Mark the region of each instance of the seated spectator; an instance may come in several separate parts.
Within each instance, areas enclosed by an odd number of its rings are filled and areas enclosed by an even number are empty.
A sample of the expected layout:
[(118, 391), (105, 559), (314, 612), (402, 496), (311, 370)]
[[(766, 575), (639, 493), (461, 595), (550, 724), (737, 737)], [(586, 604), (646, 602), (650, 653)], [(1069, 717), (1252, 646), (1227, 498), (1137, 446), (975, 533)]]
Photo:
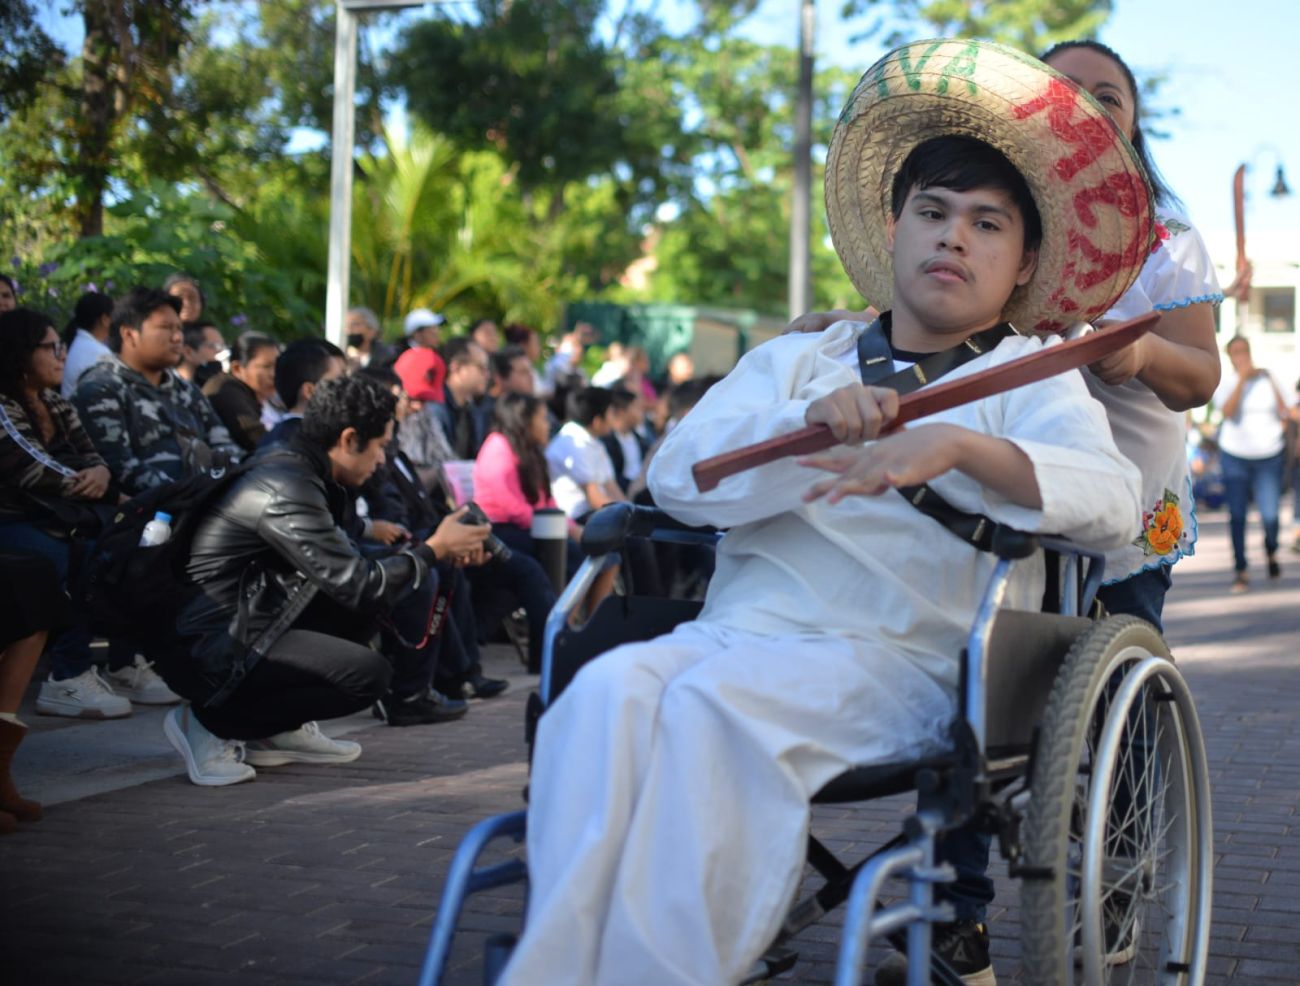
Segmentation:
[(429, 409), (440, 425), (456, 458), (463, 460), (474, 460), (490, 428), (489, 413), (479, 403), (487, 391), (490, 372), (487, 355), (479, 345), (467, 337), (457, 337), (448, 341), (441, 354), (446, 365), (445, 398), (443, 403), (430, 405)]
[[(0, 541), (5, 549), (37, 554), (53, 565), (60, 585), (67, 586), (71, 543), (75, 537), (94, 536), (116, 499), (110, 472), (81, 425), (76, 409), (57, 394), (64, 365), (64, 347), (48, 317), (25, 308), (0, 315)], [(178, 700), (127, 643), (115, 641), (109, 647), (109, 680), (119, 687), (119, 695), (100, 677), (92, 662), (90, 630), (80, 620), (58, 639), (51, 652), (51, 675), (41, 686), (36, 705), (39, 714), (87, 718), (117, 718), (131, 715), (131, 699), (148, 704), (165, 704)]]
[(687, 352), (678, 352), (669, 359), (666, 370), (668, 387), (679, 386), (695, 377), (695, 369), (692, 357)]
[[(407, 724), (392, 717), (402, 713), (401, 694), (432, 688), (430, 696), (436, 704), (444, 697), (491, 698), (507, 689), (508, 681), (485, 677), (481, 664), (477, 612), (494, 612), (486, 605), (504, 592), (512, 596), (511, 608), (518, 604), (536, 613), (541, 627), (554, 600), (554, 594), (527, 582), (546, 578), (531, 560), (489, 560), (486, 556), (476, 555), (460, 563), (450, 560), (437, 565), (439, 606), (447, 615), (429, 643), (427, 660), (401, 638), (416, 639), (429, 628), (429, 610), (418, 608), (411, 614), (394, 613), (394, 624), (403, 616), (415, 617), (408, 629), (386, 635), (384, 651), (395, 658), (394, 694), (382, 708), (391, 725)], [(413, 465), (395, 442), (389, 449), (388, 458), (362, 490), (373, 527), (385, 523), (407, 537), (422, 538), (449, 517), (463, 515), (448, 498), (431, 495), (419, 481)], [(367, 368), (363, 373), (385, 386), (397, 399), (396, 432), (415, 410), (396, 375), (381, 368)], [(403, 665), (416, 674), (402, 674)]]
[(223, 336), (214, 322), (201, 318), (195, 321), (183, 323), (182, 359), (176, 370), (181, 377), (194, 383), (197, 387), (202, 388), (212, 378), (226, 371), (224, 360), (228, 360), (230, 355)]
[(546, 454), (553, 495), (558, 506), (574, 521), (582, 522), (588, 514), (607, 504), (626, 499), (618, 485), (610, 458), (600, 440), (610, 432), (609, 415), (613, 399), (611, 392), (600, 388), (587, 387), (572, 394), (569, 401), (569, 418), (547, 447)]
[(591, 377), (591, 385), (608, 389), (613, 387), (629, 373), (631, 366), (628, 352), (620, 342), (615, 341), (610, 343), (606, 349), (604, 362)]
[(275, 394), (275, 367), (280, 351), (279, 343), (269, 337), (254, 333), (245, 333), (238, 338), (231, 352), (229, 372), (212, 377), (203, 387), (203, 392), (232, 437), (244, 452), (252, 452), (267, 432), (262, 420), (264, 404)]
[[(475, 501), (493, 523), (493, 532), (513, 550), (536, 558), (538, 553), (531, 532), (534, 510), (557, 507), (551, 491), (545, 453), (549, 432), (549, 410), (540, 398), (519, 394), (506, 394), (496, 405), (495, 430), (488, 436), (476, 460), (473, 473)], [(570, 578), (581, 562), (581, 553), (576, 542), (578, 528), (571, 521), (567, 569)]]
[(426, 308), (416, 308), (404, 318), (404, 333), (408, 348), (437, 349), (441, 340), (441, 328), (446, 322), (445, 317)]
[(534, 510), (556, 507), (551, 491), (545, 451), (549, 436), (549, 418), (545, 404), (538, 398), (522, 394), (506, 394), (496, 404), (495, 427), (485, 441), (476, 460), (473, 475), (475, 500), (494, 525), (494, 532), (514, 548), (535, 554), (529, 542)]
[(524, 349), (519, 346), (509, 345), (490, 354), (490, 359), (492, 370), (492, 383), (489, 392), (492, 397), (499, 399), (503, 394), (512, 393), (530, 395), (534, 394), (534, 369)]
[(132, 290), (115, 308), (108, 342), (117, 359), (97, 363), (82, 375), (74, 400), (82, 422), (121, 491), (128, 495), (239, 459), (240, 451), (200, 390), (174, 372), (181, 356), (182, 336), (178, 301), (154, 289), (139, 287)]
[(60, 392), (65, 401), (71, 399), (79, 379), (83, 372), (100, 359), (112, 358), (112, 354), (106, 343), (110, 327), (113, 302), (109, 296), (95, 292), (86, 292), (77, 300), (73, 315), (63, 333), (63, 339), (67, 352)]
[(480, 318), (471, 325), (467, 336), (476, 343), (490, 356), (498, 351), (501, 345), (501, 335), (496, 322), (490, 318)]
[(303, 414), (316, 386), (323, 381), (342, 377), (348, 369), (344, 351), (324, 339), (302, 339), (291, 342), (279, 355), (274, 369), (274, 389), (279, 400), (288, 410), (278, 424), (265, 435), (258, 445), (258, 451), (286, 445), (300, 427)]
[(315, 721), (348, 715), (366, 707), (387, 693), (391, 672), (387, 659), (364, 644), (376, 633), (378, 617), (412, 592), (429, 587), (430, 571), (442, 559), (468, 556), (480, 547), (490, 527), (451, 522), (439, 526), (429, 537), (378, 560), (359, 553), (345, 531), (348, 488), (359, 488), (382, 462), (393, 428), (394, 398), (371, 380), (353, 375), (319, 384), (308, 403), (300, 430), (285, 448), (268, 451), (234, 482), (208, 518), (197, 525), (185, 571), (200, 590), (176, 617), (180, 645), (160, 656), (165, 676), (191, 704), (170, 714), (165, 721), (165, 734), (184, 759), (192, 783), (216, 787), (253, 779), (255, 767), (295, 762), (327, 764), (349, 762), (361, 753), (359, 744), (324, 737)]
[(370, 366), (389, 366), (395, 361), (397, 354), (393, 347), (382, 341), (379, 318), (372, 309), (364, 307), (354, 307), (347, 312), (345, 324), (347, 361), (350, 368), (360, 368)]
[(618, 487), (626, 494), (631, 483), (640, 477), (645, 453), (648, 447), (638, 430), (644, 419), (644, 402), (640, 394), (623, 388), (615, 388), (612, 392), (612, 400), (610, 412), (610, 431), (600, 439), (609, 455)]
[(177, 272), (167, 276), (162, 289), (165, 294), (178, 300), (178, 312), (182, 322), (195, 322), (201, 318), (206, 304), (206, 297), (197, 279), (190, 275), (182, 272)]
[(506, 346), (518, 346), (523, 350), (531, 368), (533, 383), (532, 389), (528, 392), (543, 398), (549, 397), (551, 392), (547, 387), (538, 369), (542, 356), (542, 346), (541, 339), (537, 332), (526, 326), (519, 324), (508, 324), (502, 331)]
[(578, 322), (572, 331), (562, 336), (554, 354), (546, 363), (543, 372), (543, 389), (550, 399), (552, 412), (558, 417), (564, 416), (567, 412), (569, 394), (588, 386), (590, 381), (582, 362), (586, 348), (594, 342), (596, 335), (595, 329), (588, 323)]
[(11, 765), (18, 747), (27, 734), (27, 727), (17, 716), (22, 698), (34, 672), (49, 633), (65, 618), (66, 601), (54, 565), (39, 555), (2, 553), (0, 557), (0, 835), (13, 833), (19, 822), (38, 821), (42, 816), (41, 804), (20, 797), (11, 775)]
[(15, 281), (7, 275), (0, 274), (0, 313), (13, 310), (17, 307), (17, 299), (18, 289)]

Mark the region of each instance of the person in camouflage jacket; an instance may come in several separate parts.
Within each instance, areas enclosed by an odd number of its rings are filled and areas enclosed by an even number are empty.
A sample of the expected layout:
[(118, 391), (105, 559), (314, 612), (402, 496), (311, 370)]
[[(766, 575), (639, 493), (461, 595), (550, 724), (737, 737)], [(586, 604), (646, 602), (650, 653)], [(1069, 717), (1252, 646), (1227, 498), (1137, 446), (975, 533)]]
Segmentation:
[(74, 399), (83, 425), (123, 492), (129, 495), (215, 467), (238, 461), (241, 453), (205, 397), (193, 384), (180, 377), (174, 369), (181, 357), (182, 335), (176, 300), (154, 289), (136, 288), (116, 305), (108, 342), (117, 359), (101, 361), (81, 376)]

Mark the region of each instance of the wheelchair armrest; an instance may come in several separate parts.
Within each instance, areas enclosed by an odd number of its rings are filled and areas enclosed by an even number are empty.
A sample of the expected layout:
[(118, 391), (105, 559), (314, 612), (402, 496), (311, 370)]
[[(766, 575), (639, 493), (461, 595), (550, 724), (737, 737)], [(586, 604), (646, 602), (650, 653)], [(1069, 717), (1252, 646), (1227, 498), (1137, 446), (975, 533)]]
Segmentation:
[(1039, 536), (1004, 526), (998, 525), (994, 532), (990, 550), (1001, 559), (1014, 560), (1030, 557), (1039, 550)]
[(586, 522), (581, 539), (581, 549), (586, 556), (593, 557), (620, 550), (631, 537), (654, 539), (660, 535), (672, 532), (671, 540), (712, 544), (717, 540), (718, 532), (712, 527), (694, 527), (677, 520), (660, 509), (623, 502), (607, 505), (594, 512)]

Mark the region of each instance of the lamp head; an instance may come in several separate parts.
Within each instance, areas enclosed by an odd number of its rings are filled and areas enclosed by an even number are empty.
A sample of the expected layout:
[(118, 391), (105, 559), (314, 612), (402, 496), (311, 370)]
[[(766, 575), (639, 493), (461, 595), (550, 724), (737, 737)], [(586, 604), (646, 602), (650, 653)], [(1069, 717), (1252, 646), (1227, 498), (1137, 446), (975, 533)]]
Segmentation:
[(1276, 170), (1276, 175), (1275, 182), (1270, 193), (1271, 197), (1278, 198), (1288, 197), (1291, 193), (1289, 187), (1286, 182), (1282, 166), (1279, 164)]

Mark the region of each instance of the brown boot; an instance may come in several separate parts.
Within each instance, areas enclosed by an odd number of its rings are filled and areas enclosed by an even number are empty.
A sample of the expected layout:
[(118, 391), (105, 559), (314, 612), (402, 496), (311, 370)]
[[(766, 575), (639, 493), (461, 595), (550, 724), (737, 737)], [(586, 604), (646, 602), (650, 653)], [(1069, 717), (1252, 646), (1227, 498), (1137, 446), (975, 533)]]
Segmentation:
[[(36, 821), (42, 817), (42, 809), (40, 803), (22, 798), (18, 793), (10, 774), (10, 768), (15, 751), (27, 733), (26, 726), (7, 719), (0, 719), (0, 813), (24, 822)], [(0, 817), (0, 830), (4, 820)]]

